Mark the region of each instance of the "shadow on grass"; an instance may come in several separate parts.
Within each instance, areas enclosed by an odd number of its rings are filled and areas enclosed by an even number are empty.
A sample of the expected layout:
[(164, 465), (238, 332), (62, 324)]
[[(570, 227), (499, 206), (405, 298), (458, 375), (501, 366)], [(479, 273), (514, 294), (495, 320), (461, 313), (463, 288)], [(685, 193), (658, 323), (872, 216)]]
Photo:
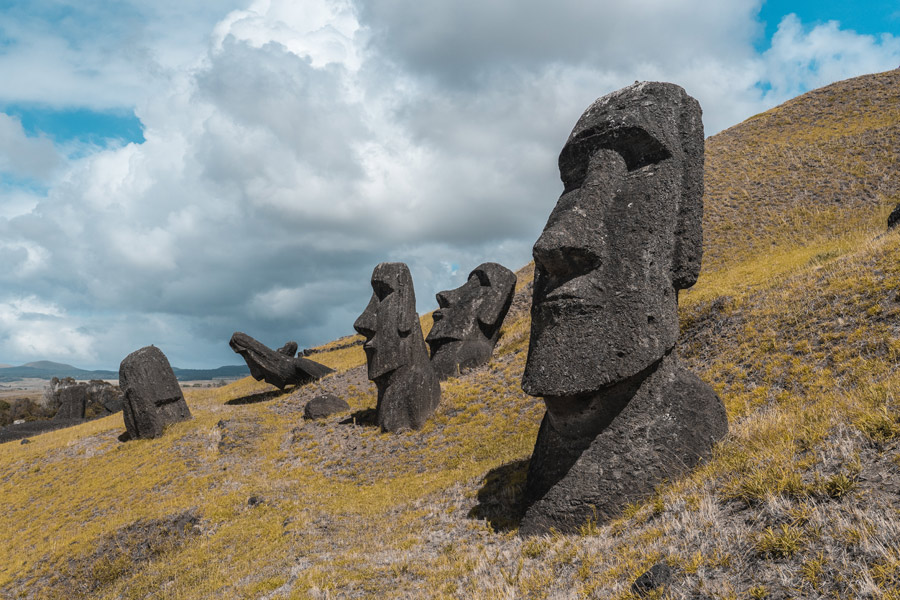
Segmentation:
[(376, 411), (374, 408), (370, 408), (353, 412), (349, 417), (339, 422), (341, 425), (346, 425), (377, 426), (376, 417)]
[(225, 405), (241, 405), (252, 404), (269, 400), (276, 398), (288, 393), (288, 391), (280, 390), (277, 389), (268, 391), (256, 393), (251, 395), (226, 401)]
[(487, 521), (496, 532), (508, 531), (519, 527), (525, 511), (523, 493), (530, 459), (520, 459), (502, 465), (491, 470), (485, 475), (483, 485), (477, 493), (478, 504), (472, 508), (468, 514), (469, 518)]

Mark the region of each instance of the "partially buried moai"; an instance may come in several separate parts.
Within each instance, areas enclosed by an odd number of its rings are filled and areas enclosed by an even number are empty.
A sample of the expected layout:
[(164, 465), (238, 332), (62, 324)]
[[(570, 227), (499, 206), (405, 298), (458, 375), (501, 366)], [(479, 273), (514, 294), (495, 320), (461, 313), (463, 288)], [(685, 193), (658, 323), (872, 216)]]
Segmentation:
[(511, 304), (517, 278), (513, 272), (498, 263), (482, 263), (470, 273), (466, 283), (459, 288), (439, 292), (436, 297), (440, 308), (433, 313), (434, 324), (426, 339), (431, 349), (431, 362), (438, 376), (443, 379), (456, 375), (463, 369), (480, 365), (489, 361), (500, 334), (500, 329)]
[(129, 354), (121, 363), (119, 371), (119, 385), (123, 395), (123, 414), (127, 432), (130, 438), (155, 438), (161, 436), (166, 425), (193, 418), (170, 364), (163, 352), (154, 346), (148, 346)]
[(530, 347), (523, 377), (524, 392), (544, 398), (546, 409), (529, 467), (525, 496), (529, 506), (519, 531), (526, 534), (556, 530), (571, 533), (590, 520), (604, 521), (620, 513), (626, 504), (649, 496), (657, 484), (680, 475), (710, 454), (713, 443), (727, 433), (727, 418), (722, 402), (709, 386), (679, 364), (674, 347), (678, 336), (677, 293), (695, 283), (700, 271), (704, 144), (700, 105), (680, 87), (669, 83), (640, 82), (598, 99), (580, 117), (558, 159), (564, 190), (533, 250), (535, 269)]
[(368, 377), (375, 383), (378, 390), (376, 421), (383, 431), (395, 432), (405, 429), (419, 429), (434, 412), (440, 400), (440, 383), (430, 363), (416, 308), (412, 278), (406, 265), (402, 263), (381, 263), (374, 268), (371, 280), (373, 294), (365, 310), (354, 324), (355, 330), (366, 338), (364, 346), (368, 367)]
[(335, 371), (329, 367), (303, 357), (296, 356), (298, 345), (295, 341), (290, 341), (277, 350), (273, 350), (243, 332), (235, 332), (229, 342), (230, 347), (244, 358), (252, 376), (258, 381), (264, 380), (282, 390), (288, 385), (302, 385), (317, 380)]

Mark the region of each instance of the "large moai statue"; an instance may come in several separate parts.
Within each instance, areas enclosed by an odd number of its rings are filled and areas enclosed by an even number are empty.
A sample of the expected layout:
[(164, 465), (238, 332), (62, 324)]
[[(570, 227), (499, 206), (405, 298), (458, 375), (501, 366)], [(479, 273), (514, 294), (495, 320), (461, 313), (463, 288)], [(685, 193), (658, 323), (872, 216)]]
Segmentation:
[(230, 347), (244, 359), (250, 370), (251, 374), (257, 381), (264, 380), (282, 390), (288, 385), (300, 385), (314, 381), (335, 370), (317, 362), (301, 357), (295, 356), (298, 346), (296, 342), (290, 341), (277, 350), (273, 350), (243, 332), (235, 332), (229, 342)]
[(170, 364), (163, 352), (154, 346), (148, 346), (129, 354), (121, 363), (119, 371), (119, 385), (123, 395), (123, 411), (126, 428), (130, 439), (160, 437), (167, 425), (192, 418), (191, 414)]
[(489, 361), (500, 334), (500, 329), (512, 302), (517, 278), (513, 272), (498, 263), (482, 263), (470, 273), (467, 282), (459, 288), (439, 292), (436, 297), (440, 308), (433, 313), (434, 324), (426, 339), (431, 349), (431, 362), (441, 380), (456, 375), (463, 369), (480, 365)]
[(699, 103), (677, 85), (644, 81), (598, 99), (580, 117), (558, 159), (564, 190), (533, 250), (535, 269), (530, 346), (523, 378), (524, 392), (544, 398), (546, 409), (529, 467), (525, 496), (529, 506), (519, 530), (526, 535), (554, 529), (569, 533), (590, 520), (604, 521), (619, 514), (626, 504), (647, 497), (660, 482), (679, 476), (709, 455), (714, 442), (728, 433), (724, 405), (709, 386), (679, 364), (675, 349), (678, 334), (677, 293), (695, 284), (701, 264), (704, 140)]
[(392, 432), (408, 429), (419, 429), (434, 412), (440, 400), (440, 384), (429, 359), (416, 308), (413, 284), (409, 270), (404, 263), (381, 263), (374, 268), (371, 280), (373, 294), (365, 310), (354, 324), (355, 330), (366, 338), (364, 349), (367, 359), (369, 379), (375, 383), (378, 390), (376, 421), (383, 431)]

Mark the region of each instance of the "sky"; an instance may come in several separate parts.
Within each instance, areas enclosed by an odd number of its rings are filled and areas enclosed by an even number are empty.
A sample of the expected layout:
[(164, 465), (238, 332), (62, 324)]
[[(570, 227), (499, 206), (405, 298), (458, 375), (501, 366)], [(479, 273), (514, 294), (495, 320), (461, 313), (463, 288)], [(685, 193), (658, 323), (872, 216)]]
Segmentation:
[(369, 302), (371, 269), (381, 261), (403, 261), (412, 269), (420, 313), (436, 309), (435, 292), (461, 285), (474, 266), (493, 260), (516, 270), (530, 261), (531, 249), (562, 189), (555, 159), (578, 117), (595, 98), (641, 79), (678, 82), (701, 103), (708, 136), (804, 92), (846, 78), (900, 67), (900, 7), (894, 1), (670, 0), (491, 0), (153, 0), (0, 0), (0, 363), (18, 364), (43, 358), (89, 368), (115, 369), (125, 354), (154, 343), (179, 367), (202, 368), (241, 363), (226, 344), (233, 331), (243, 331), (274, 348), (291, 339), (307, 348), (353, 332), (352, 323)]

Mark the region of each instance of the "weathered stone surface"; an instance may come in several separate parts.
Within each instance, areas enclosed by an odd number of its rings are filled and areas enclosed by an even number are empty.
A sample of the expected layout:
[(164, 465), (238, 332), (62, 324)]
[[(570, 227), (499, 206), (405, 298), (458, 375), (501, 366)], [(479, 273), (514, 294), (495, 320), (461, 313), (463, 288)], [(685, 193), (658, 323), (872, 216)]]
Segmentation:
[(293, 341), (288, 341), (284, 345), (276, 351), (288, 357), (295, 357), (297, 353), (298, 347), (297, 342)]
[(647, 597), (653, 591), (664, 587), (670, 584), (673, 578), (673, 572), (671, 568), (664, 563), (657, 563), (636, 579), (631, 588), (632, 593), (642, 597)]
[(678, 364), (674, 349), (678, 333), (677, 290), (692, 286), (699, 274), (702, 246), (703, 131), (699, 104), (673, 83), (638, 83), (598, 99), (580, 118), (561, 153), (558, 164), (565, 189), (534, 248), (535, 268), (530, 348), (523, 377), (523, 390), (543, 398), (547, 407), (531, 461), (525, 493), (529, 506), (519, 532), (527, 534), (549, 530), (575, 531), (589, 519), (606, 520), (620, 513), (626, 504), (646, 497), (660, 481), (676, 477), (710, 454), (712, 444), (728, 431), (724, 407), (711, 388)]
[(48, 406), (57, 407), (54, 419), (59, 420), (67, 420), (102, 417), (122, 410), (122, 394), (118, 387), (114, 386), (103, 380), (92, 380), (88, 382), (77, 382), (71, 377), (60, 379), (54, 377), (44, 393), (45, 401)]
[(887, 223), (888, 230), (895, 228), (900, 222), (900, 204), (895, 206), (895, 207), (889, 215)]
[(313, 420), (323, 418), (335, 413), (346, 411), (350, 410), (350, 406), (346, 401), (339, 397), (332, 394), (323, 394), (312, 399), (307, 403), (304, 409), (304, 419)]
[(354, 324), (355, 330), (366, 338), (364, 349), (367, 359), (369, 379), (375, 383), (378, 390), (376, 421), (383, 431), (397, 431), (410, 428), (419, 429), (434, 412), (440, 400), (440, 384), (429, 359), (418, 316), (415, 310), (415, 297), (412, 279), (407, 266), (402, 263), (381, 263), (374, 268), (372, 279), (373, 294), (365, 310)]
[(263, 380), (283, 390), (287, 385), (301, 385), (318, 379), (334, 371), (330, 368), (311, 360), (300, 357), (294, 357), (297, 351), (297, 342), (288, 342), (281, 349), (273, 350), (246, 334), (235, 331), (229, 343), (232, 349), (243, 357), (250, 370), (252, 376), (257, 380)]
[(517, 278), (512, 271), (496, 263), (482, 263), (471, 272), (466, 283), (459, 288), (439, 292), (436, 296), (440, 308), (433, 313), (434, 324), (426, 339), (431, 349), (431, 362), (439, 378), (444, 379), (458, 374), (463, 369), (480, 365), (489, 361), (495, 345), (500, 335), (500, 329), (512, 302)]
[(133, 439), (140, 438), (155, 438), (161, 436), (165, 427), (170, 424), (192, 418), (179, 384), (165, 355), (156, 346), (148, 346), (129, 354), (122, 362), (119, 369), (119, 382), (123, 395), (123, 414), (128, 435)]

